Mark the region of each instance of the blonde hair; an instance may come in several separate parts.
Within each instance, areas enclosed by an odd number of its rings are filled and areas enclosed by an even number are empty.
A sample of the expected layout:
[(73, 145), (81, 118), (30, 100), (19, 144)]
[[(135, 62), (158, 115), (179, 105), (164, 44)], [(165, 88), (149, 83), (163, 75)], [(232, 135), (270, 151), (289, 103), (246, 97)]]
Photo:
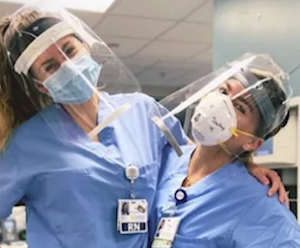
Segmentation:
[(3, 151), (9, 140), (14, 129), (19, 125), (25, 122), (37, 113), (42, 109), (49, 105), (52, 101), (48, 96), (41, 93), (36, 89), (35, 84), (30, 78), (16, 74), (9, 59), (5, 45), (9, 44), (9, 42), (19, 30), (24, 30), (40, 18), (49, 17), (53, 17), (60, 18), (52, 13), (51, 14), (34, 10), (29, 10), (26, 12), (10, 17), (3, 18), (0, 22), (0, 102), (0, 151)]

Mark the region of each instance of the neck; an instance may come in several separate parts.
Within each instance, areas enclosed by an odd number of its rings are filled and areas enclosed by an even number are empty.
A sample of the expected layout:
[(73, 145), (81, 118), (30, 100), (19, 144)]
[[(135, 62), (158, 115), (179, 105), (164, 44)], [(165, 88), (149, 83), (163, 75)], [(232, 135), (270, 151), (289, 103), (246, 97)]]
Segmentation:
[(98, 95), (94, 94), (92, 98), (84, 103), (68, 105), (63, 105), (63, 107), (76, 123), (87, 133), (88, 133), (93, 130), (96, 126), (97, 125), (98, 107), (99, 98)]
[(221, 147), (217, 146), (211, 147), (206, 147), (198, 145), (194, 153), (191, 158), (189, 165), (188, 174), (186, 179), (184, 183), (187, 187), (193, 184), (202, 179), (206, 176), (212, 173), (220, 168), (225, 164), (229, 163), (232, 159), (232, 157), (224, 151)]

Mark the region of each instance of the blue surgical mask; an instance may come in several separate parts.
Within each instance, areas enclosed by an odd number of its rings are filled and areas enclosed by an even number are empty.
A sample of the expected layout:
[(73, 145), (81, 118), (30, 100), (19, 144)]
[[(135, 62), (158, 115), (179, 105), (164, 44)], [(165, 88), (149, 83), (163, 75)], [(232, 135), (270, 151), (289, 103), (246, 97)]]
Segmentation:
[(65, 61), (57, 71), (43, 82), (44, 87), (48, 90), (50, 95), (55, 103), (68, 104), (77, 104), (82, 103), (90, 99), (93, 95), (95, 91), (100, 73), (101, 69), (101, 65), (94, 61), (90, 55), (86, 53), (79, 53), (71, 60)]

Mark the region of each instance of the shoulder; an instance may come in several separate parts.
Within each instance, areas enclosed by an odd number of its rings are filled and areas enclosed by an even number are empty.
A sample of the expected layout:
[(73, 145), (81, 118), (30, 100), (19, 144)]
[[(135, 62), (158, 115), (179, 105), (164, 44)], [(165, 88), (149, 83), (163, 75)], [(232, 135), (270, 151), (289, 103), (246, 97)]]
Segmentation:
[(147, 123), (156, 128), (152, 119), (155, 115), (162, 116), (163, 108), (154, 98), (149, 96), (145, 94), (136, 92), (136, 93), (119, 94), (111, 95), (104, 93), (103, 98), (116, 108), (119, 108), (127, 104), (129, 105), (129, 109), (125, 112), (127, 113), (126, 118), (137, 121), (140, 123), (142, 120)]
[(290, 244), (290, 247), (299, 247), (294, 245), (296, 244), (295, 240), (300, 241), (300, 228), (296, 219), (292, 212), (284, 205), (279, 203), (277, 197), (270, 198), (266, 196), (257, 199), (240, 217), (235, 227), (233, 228), (231, 238), (231, 243), (238, 244), (233, 247), (245, 247), (246, 244), (252, 244), (248, 247), (282, 247), (283, 244)]
[(276, 194), (272, 197), (267, 197), (268, 186), (263, 185), (248, 173), (247, 169), (239, 167), (239, 173), (233, 174), (233, 177), (226, 183), (232, 187), (228, 187), (229, 191), (227, 201), (232, 202), (232, 211), (237, 214), (233, 217), (236, 218), (231, 227), (231, 242), (236, 244), (229, 247), (244, 247), (250, 244), (252, 242), (257, 242), (254, 244), (263, 244), (270, 245), (279, 233), (285, 232), (285, 230), (295, 230), (299, 234), (300, 229), (296, 219), (293, 214), (285, 205), (280, 203)]
[(196, 147), (195, 145), (183, 145), (179, 147), (182, 149), (183, 154), (179, 157), (178, 155), (172, 146), (166, 146), (164, 150), (163, 165), (160, 176), (159, 181), (159, 187), (163, 187), (165, 183), (173, 178), (175, 174), (182, 175), (180, 174), (185, 174), (189, 164), (190, 159)]
[[(104, 97), (114, 106), (116, 107), (120, 107), (125, 104), (129, 104), (131, 108), (131, 111), (140, 113), (144, 113), (146, 115), (151, 118), (152, 117), (156, 116), (160, 117), (163, 116), (168, 113), (167, 109), (165, 108), (157, 101), (154, 98), (143, 93), (135, 92), (137, 93), (132, 93), (120, 94), (110, 95), (106, 93), (105, 93)], [(170, 119), (173, 120), (173, 118)]]
[(133, 93), (129, 93), (119, 94), (109, 95), (108, 93), (104, 93), (104, 97), (109, 99), (110, 101), (120, 103), (128, 103), (133, 104), (146, 105), (150, 106), (155, 104), (157, 103), (155, 99), (154, 98), (143, 93), (137, 92)]
[(57, 111), (54, 105), (51, 106), (38, 113), (30, 119), (21, 125), (18, 128), (17, 127), (13, 133), (13, 138), (15, 139), (19, 139), (23, 137), (25, 136), (23, 135), (31, 135), (43, 132), (44, 130), (49, 128), (49, 124), (48, 126), (47, 123), (50, 124), (50, 122), (54, 122), (57, 121), (53, 117), (57, 115)]
[[(27, 121), (19, 126), (13, 131), (9, 141), (8, 142), (2, 153), (3, 154), (8, 153), (8, 154), (12, 152), (16, 154), (17, 154), (20, 149), (22, 150), (25, 147), (30, 147), (32, 143), (36, 140), (36, 138), (44, 135), (49, 134), (50, 129), (50, 125), (48, 124), (47, 123), (47, 119), (53, 116), (53, 112), (54, 110), (52, 106), (46, 109), (40, 113), (38, 113)], [(52, 121), (54, 121), (53, 118)]]
[(240, 221), (241, 224), (250, 225), (256, 225), (266, 223), (273, 223), (280, 221), (290, 222), (292, 224), (297, 224), (295, 217), (291, 211), (283, 204), (279, 202), (277, 194), (271, 197), (267, 196), (267, 192), (269, 187), (263, 185), (256, 181), (255, 184), (251, 184), (255, 187), (251, 188), (247, 187), (247, 195), (252, 199), (252, 203), (241, 218)]
[(266, 198), (269, 187), (260, 183), (257, 179), (250, 174), (245, 165), (241, 162), (235, 162), (235, 163), (228, 165), (232, 174), (230, 175), (232, 183), (230, 185), (236, 189), (234, 194), (242, 194), (247, 195), (248, 198), (253, 200), (257, 199), (261, 197)]
[[(283, 204), (279, 203), (278, 196), (276, 193), (273, 197), (269, 197), (267, 194), (269, 187), (260, 183), (257, 179), (250, 175), (246, 168), (239, 168), (240, 172), (231, 179), (236, 181), (232, 184), (235, 185), (232, 189), (232, 197), (238, 200), (238, 204), (241, 206), (245, 206), (240, 220), (241, 223), (250, 221), (254, 224), (260, 221), (265, 221), (269, 217), (273, 219), (275, 215), (276, 216), (284, 217), (286, 219), (293, 221), (294, 217), (290, 210)], [(237, 166), (243, 166), (241, 163)]]
[[(233, 214), (237, 224), (243, 220), (245, 223), (249, 220), (254, 220), (253, 225), (260, 218), (259, 213), (262, 216), (267, 216), (270, 208), (274, 209), (278, 208), (284, 211), (285, 206), (279, 203), (277, 194), (273, 197), (268, 197), (267, 193), (269, 189), (269, 187), (260, 183), (257, 179), (250, 175), (246, 167), (241, 162), (236, 162), (223, 166), (220, 170), (215, 172), (215, 177), (212, 177), (209, 182), (215, 183), (217, 188), (221, 189), (219, 193), (225, 195), (224, 204), (232, 209), (231, 214)], [(232, 229), (235, 224), (233, 223)]]

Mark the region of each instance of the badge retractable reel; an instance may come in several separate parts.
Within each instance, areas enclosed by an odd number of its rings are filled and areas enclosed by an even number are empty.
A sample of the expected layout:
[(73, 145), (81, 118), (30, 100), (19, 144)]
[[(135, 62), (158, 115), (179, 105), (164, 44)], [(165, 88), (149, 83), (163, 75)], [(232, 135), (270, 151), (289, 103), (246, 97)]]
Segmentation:
[(130, 182), (130, 193), (128, 199), (120, 199), (118, 205), (118, 221), (117, 225), (118, 231), (122, 234), (129, 234), (144, 233), (148, 231), (148, 205), (147, 200), (143, 199), (136, 199), (136, 195), (134, 191), (135, 182), (139, 177), (140, 173), (138, 167), (134, 165), (129, 165), (125, 170), (126, 177)]

